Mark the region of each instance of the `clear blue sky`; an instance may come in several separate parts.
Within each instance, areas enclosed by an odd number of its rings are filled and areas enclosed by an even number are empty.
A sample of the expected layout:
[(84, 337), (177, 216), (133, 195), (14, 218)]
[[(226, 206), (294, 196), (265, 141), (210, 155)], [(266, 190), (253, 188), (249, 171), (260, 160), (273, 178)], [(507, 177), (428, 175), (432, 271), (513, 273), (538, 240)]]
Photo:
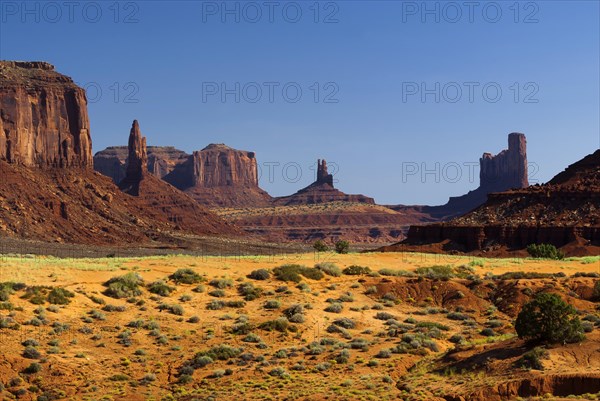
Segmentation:
[[(550, 1), (528, 2), (484, 2), (471, 10), (461, 2), (428, 2), (424, 10), (421, 2), (367, 1), (319, 2), (317, 14), (313, 1), (264, 6), (264, 2), (206, 2), (194, 1), (76, 2), (71, 10), (61, 2), (1, 1), (0, 6), (0, 58), (11, 60), (46, 60), (82, 85), (87, 85), (94, 151), (126, 142), (131, 120), (138, 119), (150, 145), (172, 145), (187, 151), (200, 149), (210, 143), (225, 143), (235, 148), (255, 151), (262, 168), (261, 186), (273, 195), (290, 194), (310, 182), (315, 174), (309, 167), (319, 157), (337, 165), (338, 188), (350, 193), (373, 195), (379, 203), (438, 204), (478, 186), (469, 180), (467, 163), (477, 162), (483, 151), (495, 153), (506, 147), (508, 133), (515, 131), (527, 134), (530, 162), (535, 163), (533, 180), (544, 182), (575, 161), (599, 148), (599, 70), (599, 1)], [(451, 179), (436, 182), (435, 175), (402, 177), (406, 162), (431, 169), (440, 162), (439, 170)], [(240, 82), (240, 103), (235, 102), (235, 93), (226, 95), (224, 103), (212, 83), (233, 89)], [(285, 163), (298, 163), (304, 175), (295, 183), (295, 165), (288, 165), (289, 180), (281, 178)], [(271, 183), (265, 163), (276, 162)], [(455, 180), (456, 164), (462, 165), (463, 178)], [(434, 91), (421, 98), (421, 84)], [(293, 104), (296, 88), (302, 89), (302, 98)], [(256, 84), (262, 88), (262, 97), (257, 100)], [(269, 84), (274, 86), (273, 99), (269, 99)], [(495, 103), (497, 88), (503, 93)], [(316, 83), (320, 90), (315, 103)], [(287, 99), (282, 93), (287, 83)]]

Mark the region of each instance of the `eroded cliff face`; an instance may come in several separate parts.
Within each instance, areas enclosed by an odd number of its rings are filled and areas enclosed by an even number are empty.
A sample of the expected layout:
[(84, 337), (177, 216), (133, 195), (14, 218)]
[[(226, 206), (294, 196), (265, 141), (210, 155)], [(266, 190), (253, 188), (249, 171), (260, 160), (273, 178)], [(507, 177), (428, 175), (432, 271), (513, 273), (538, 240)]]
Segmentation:
[(70, 78), (56, 72), (51, 64), (39, 62), (0, 61), (0, 158), (10, 163), (23, 165), (29, 167), (92, 167), (92, 147), (85, 91), (77, 86)]
[(255, 153), (233, 149), (223, 144), (211, 144), (200, 151), (195, 151), (186, 161), (175, 168), (173, 172), (165, 177), (166, 181), (183, 190), (193, 187), (213, 188), (224, 187), (258, 187), (258, 168)]

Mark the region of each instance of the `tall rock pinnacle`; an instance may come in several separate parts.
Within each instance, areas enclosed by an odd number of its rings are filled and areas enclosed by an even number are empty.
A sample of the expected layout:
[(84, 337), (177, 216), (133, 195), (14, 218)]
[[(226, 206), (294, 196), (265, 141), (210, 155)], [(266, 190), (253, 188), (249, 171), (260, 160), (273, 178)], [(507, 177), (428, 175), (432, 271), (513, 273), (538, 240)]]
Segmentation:
[(147, 173), (147, 168), (148, 158), (147, 153), (146, 138), (142, 136), (139, 126), (138, 121), (134, 119), (130, 133), (128, 147), (128, 158), (125, 181), (133, 182), (142, 180)]
[(316, 183), (319, 184), (328, 184), (333, 187), (333, 176), (330, 174), (328, 172), (326, 160), (322, 159), (324, 160), (319, 159), (317, 163), (317, 172)]

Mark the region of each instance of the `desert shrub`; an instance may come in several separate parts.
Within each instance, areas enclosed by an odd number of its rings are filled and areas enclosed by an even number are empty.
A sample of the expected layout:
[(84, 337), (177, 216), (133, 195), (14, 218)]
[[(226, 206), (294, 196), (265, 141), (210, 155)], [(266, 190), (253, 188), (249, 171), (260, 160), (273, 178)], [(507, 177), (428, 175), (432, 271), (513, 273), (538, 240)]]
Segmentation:
[(261, 323), (258, 327), (263, 330), (268, 331), (274, 331), (285, 332), (288, 330), (289, 326), (289, 322), (287, 318), (283, 317), (279, 317), (279, 318)]
[(108, 304), (103, 307), (102, 310), (108, 312), (124, 312), (126, 309), (126, 307), (122, 305), (114, 305)]
[(560, 260), (564, 259), (564, 253), (556, 248), (553, 244), (531, 244), (527, 246), (527, 251), (532, 257), (537, 258), (549, 259)]
[(166, 297), (170, 295), (175, 289), (175, 287), (173, 287), (169, 286), (166, 282), (162, 280), (158, 280), (148, 285), (148, 289), (151, 293)]
[(387, 268), (383, 268), (378, 271), (379, 274), (383, 276), (404, 277), (414, 277), (416, 273), (405, 270), (396, 270)]
[(380, 320), (384, 320), (386, 321), (390, 319), (396, 319), (396, 316), (387, 312), (379, 312), (373, 317), (376, 319)]
[(49, 292), (47, 298), (48, 302), (52, 304), (65, 305), (70, 303), (70, 298), (74, 298), (75, 294), (63, 288), (55, 287)]
[(240, 348), (235, 348), (224, 344), (220, 345), (214, 346), (207, 350), (199, 352), (194, 356), (194, 360), (201, 358), (205, 356), (213, 360), (218, 360), (225, 361), (236, 357), (240, 355), (243, 350)]
[(390, 358), (392, 354), (392, 352), (391, 351), (387, 349), (382, 349), (384, 350), (380, 350), (375, 356), (377, 358), (381, 359)]
[(209, 284), (214, 287), (218, 289), (224, 289), (233, 287), (233, 280), (230, 278), (218, 278), (210, 281)]
[(349, 252), (350, 244), (348, 241), (342, 240), (340, 240), (335, 243), (335, 249), (336, 253), (341, 254), (346, 254)]
[(340, 303), (336, 302), (331, 304), (324, 309), (324, 311), (332, 313), (341, 313), (343, 309), (343, 305)]
[(103, 313), (95, 309), (94, 309), (89, 312), (89, 316), (94, 319), (97, 320), (106, 320), (106, 315)]
[(288, 264), (277, 267), (273, 271), (276, 278), (281, 281), (289, 281), (293, 282), (298, 283), (302, 280), (301, 276), (311, 279), (315, 280), (319, 280), (324, 277), (323, 273), (319, 269), (313, 268), (309, 268), (305, 266), (296, 264)]
[(267, 280), (270, 278), (270, 274), (268, 270), (264, 269), (259, 269), (251, 272), (248, 276), (248, 278), (256, 280)]
[(420, 267), (415, 270), (415, 273), (419, 276), (434, 280), (448, 280), (451, 278), (455, 277), (455, 272), (452, 266), (446, 265), (433, 265), (435, 266), (424, 267)]
[(178, 299), (182, 302), (188, 302), (192, 300), (193, 299), (191, 295), (187, 294), (184, 294)]
[(212, 357), (203, 354), (199, 355), (200, 354), (196, 354), (196, 355), (192, 360), (190, 364), (191, 367), (195, 369), (202, 368), (210, 364), (214, 361)]
[(29, 374), (33, 374), (38, 373), (42, 370), (42, 365), (36, 362), (32, 362), (28, 367), (23, 370), (23, 373)]
[(365, 266), (352, 265), (342, 270), (343, 274), (348, 275), (364, 275), (372, 273), (370, 268)]
[(339, 364), (344, 364), (349, 362), (350, 356), (350, 351), (346, 349), (342, 349), (335, 357), (334, 360)]
[(221, 300), (213, 300), (209, 302), (206, 307), (209, 310), (220, 310), (224, 308), (225, 306), (225, 302)]
[(37, 340), (29, 338), (29, 339), (24, 340), (21, 344), (22, 345), (25, 347), (35, 347), (39, 346), (39, 342)]
[(492, 277), (495, 280), (506, 280), (529, 279), (536, 279), (557, 278), (564, 277), (565, 273), (561, 272), (557, 273), (528, 272), (517, 271), (515, 272), (507, 272), (500, 275), (496, 275)]
[(204, 278), (196, 272), (189, 268), (185, 268), (183, 269), (179, 269), (169, 276), (171, 280), (178, 284), (195, 284), (204, 281)]
[(24, 350), (22, 354), (24, 358), (31, 359), (39, 359), (41, 358), (41, 354), (35, 347), (31, 346), (27, 346)]
[(26, 288), (25, 293), (21, 297), (21, 298), (29, 300), (32, 304), (36, 305), (40, 305), (45, 303), (47, 299), (47, 295), (51, 287), (45, 286), (30, 286)]
[(226, 295), (225, 291), (221, 289), (214, 289), (216, 290), (209, 291), (208, 294), (210, 296), (219, 298), (221, 297), (225, 297)]
[(519, 338), (550, 343), (560, 343), (581, 341), (584, 337), (583, 330), (581, 322), (577, 316), (576, 310), (570, 305), (565, 302), (556, 294), (544, 293), (538, 293), (532, 301), (524, 305), (516, 320), (515, 328)]
[(326, 243), (322, 240), (318, 240), (313, 243), (313, 248), (318, 252), (326, 252), (330, 249), (329, 248)]
[(480, 334), (489, 337), (491, 337), (496, 335), (495, 331), (491, 328), (483, 328), (485, 329), (481, 330)]
[[(305, 311), (304, 306), (300, 304), (295, 304), (283, 310), (283, 313), (286, 318), (291, 321), (297, 323), (301, 323), (303, 322), (303, 318)], [(292, 321), (294, 320), (298, 320), (298, 316), (302, 316), (302, 321)]]
[(596, 272), (577, 272), (572, 275), (573, 278), (583, 277), (590, 278), (600, 278), (600, 273)]
[(205, 290), (205, 286), (201, 284), (197, 286), (191, 291), (198, 293), (203, 293)]
[(280, 301), (276, 300), (269, 300), (264, 303), (264, 308), (267, 309), (278, 309), (282, 306), (281, 305)]
[(269, 375), (275, 377), (283, 378), (289, 376), (289, 375), (285, 369), (281, 367), (277, 367), (269, 371)]
[(0, 284), (0, 301), (8, 301), (10, 295), (14, 294), (15, 291), (18, 291), (25, 288), (27, 286), (26, 285), (22, 283), (8, 282), (3, 282), (1, 283)]
[(104, 284), (107, 288), (104, 293), (106, 295), (115, 298), (127, 298), (141, 295), (142, 293), (139, 287), (143, 284), (143, 279), (139, 274), (131, 272), (121, 276), (112, 278)]
[(245, 306), (245, 302), (240, 300), (232, 300), (230, 301), (226, 301), (225, 304), (226, 307), (235, 308), (241, 308)]
[(356, 322), (353, 320), (349, 318), (339, 318), (341, 319), (336, 319), (331, 323), (337, 326), (341, 327), (345, 329), (354, 329), (356, 326)]
[(433, 328), (444, 331), (448, 331), (450, 329), (449, 326), (447, 326), (443, 324), (435, 322), (418, 322), (416, 325), (417, 328), (422, 328), (433, 329)]
[(167, 304), (163, 303), (157, 306), (160, 311), (166, 310), (171, 313), (175, 315), (179, 315), (179, 316), (184, 314), (184, 310), (182, 306), (178, 304)]
[(248, 282), (249, 283), (243, 283), (238, 286), (238, 290), (239, 294), (243, 296), (246, 301), (250, 301), (254, 300), (258, 298), (262, 295), (263, 291), (263, 289), (259, 287), (255, 287), (253, 284)]
[(196, 315), (192, 316), (186, 321), (189, 323), (196, 323), (200, 322), (200, 318)]
[(260, 336), (256, 334), (252, 333), (249, 333), (249, 334), (245, 336), (242, 340), (242, 341), (252, 343), (260, 343), (262, 340)]
[(305, 353), (307, 355), (319, 355), (325, 352), (325, 348), (320, 343), (316, 342), (312, 342), (307, 345)]
[(469, 316), (463, 313), (459, 312), (451, 312), (446, 315), (446, 316), (448, 319), (453, 320), (463, 321), (469, 319)]
[(547, 358), (548, 354), (546, 350), (540, 347), (536, 347), (522, 355), (520, 359), (516, 361), (516, 365), (525, 369), (543, 370), (543, 365), (542, 360)]
[(335, 264), (331, 262), (323, 262), (315, 265), (314, 267), (327, 275), (334, 277), (339, 277), (343, 274), (342, 273), (341, 269)]
[(464, 342), (465, 341), (465, 337), (459, 334), (455, 334), (449, 338), (449, 341), (455, 344), (460, 344)]

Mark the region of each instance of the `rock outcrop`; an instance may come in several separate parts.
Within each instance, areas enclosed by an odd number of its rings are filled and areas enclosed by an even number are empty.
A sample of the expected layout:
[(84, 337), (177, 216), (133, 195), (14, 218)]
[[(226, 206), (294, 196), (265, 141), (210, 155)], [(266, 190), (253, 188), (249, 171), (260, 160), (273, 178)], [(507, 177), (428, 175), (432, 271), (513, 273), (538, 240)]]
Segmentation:
[[(113, 179), (116, 184), (120, 183), (125, 176), (128, 153), (128, 146), (112, 146), (98, 152), (94, 156), (94, 169), (100, 173)], [(158, 177), (162, 178), (170, 173), (179, 164), (185, 162), (190, 155), (171, 146), (147, 146), (148, 161), (147, 166), (148, 171)]]
[(30, 167), (77, 167), (88, 168), (92, 166), (92, 149), (85, 91), (77, 86), (70, 78), (56, 72), (51, 64), (43, 62), (0, 61), (0, 159), (13, 164), (18, 164)]
[(159, 219), (164, 216), (170, 222), (174, 224), (176, 229), (192, 232), (197, 234), (216, 233), (237, 233), (236, 229), (197, 203), (191, 198), (174, 187), (149, 172), (147, 168), (148, 162), (146, 138), (142, 136), (138, 122), (134, 120), (129, 136), (128, 155), (125, 178), (119, 183), (119, 187), (122, 191), (139, 199), (151, 215), (155, 215)]
[(434, 220), (448, 220), (462, 215), (478, 207), (487, 200), (488, 194), (516, 188), (525, 188), (529, 185), (528, 180), (527, 144), (525, 135), (521, 133), (511, 133), (508, 137), (508, 147), (495, 156), (490, 153), (484, 153), (480, 160), (480, 183), (478, 188), (464, 195), (450, 198), (446, 204), (439, 206), (409, 206), (401, 205), (389, 206), (394, 210), (407, 213), (417, 212), (427, 214)]
[(360, 203), (375, 204), (374, 199), (363, 195), (349, 195), (335, 188), (333, 184), (333, 176), (328, 173), (326, 160), (318, 160), (317, 173), (316, 181), (292, 195), (274, 199), (274, 204), (280, 206), (304, 205), (311, 204), (317, 204), (335, 202), (353, 202)]
[[(255, 207), (268, 205), (271, 201), (271, 197), (258, 186), (258, 166), (255, 153), (247, 151), (237, 150), (222, 144), (210, 144), (205, 148), (190, 155), (173, 147), (147, 147), (148, 151), (147, 170), (155, 176), (165, 181), (188, 194), (199, 203), (211, 207)], [(94, 156), (94, 168), (99, 172), (110, 177), (118, 184), (125, 176), (128, 151), (126, 147), (118, 146), (105, 149)]]
[(440, 251), (489, 252), (508, 250), (521, 250), (531, 243), (549, 243), (561, 248), (570, 255), (597, 254), (600, 249), (600, 150), (597, 151), (569, 167), (546, 184), (489, 194), (487, 202), (470, 213), (445, 223), (439, 223), (423, 226), (412, 226), (409, 230), (407, 239), (397, 247), (407, 249), (413, 246), (421, 246), (435, 244), (441, 245)]

